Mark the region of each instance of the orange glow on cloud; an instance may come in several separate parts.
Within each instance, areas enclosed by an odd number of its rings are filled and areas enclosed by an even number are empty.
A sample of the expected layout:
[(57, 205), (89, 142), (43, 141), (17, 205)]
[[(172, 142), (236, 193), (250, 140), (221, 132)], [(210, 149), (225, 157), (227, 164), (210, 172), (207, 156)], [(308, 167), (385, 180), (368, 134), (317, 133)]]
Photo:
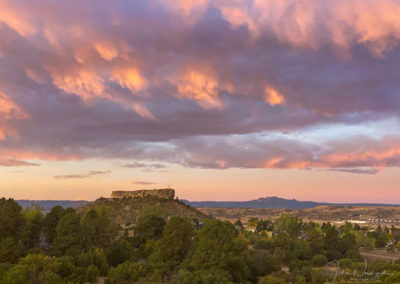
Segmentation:
[(266, 87), (264, 90), (264, 95), (265, 101), (271, 105), (271, 106), (278, 105), (284, 103), (285, 99), (283, 95), (281, 94), (276, 90), (270, 87)]
[(97, 96), (102, 97), (104, 96), (104, 90), (105, 88), (103, 83), (104, 81), (101, 77), (94, 72), (89, 71), (84, 69), (82, 69), (72, 74), (63, 75), (57, 74), (53, 74), (53, 83), (59, 88), (70, 94), (75, 94), (81, 97), (82, 99), (87, 100), (91, 99)]
[(7, 120), (16, 119), (26, 119), (30, 116), (24, 111), (12, 100), (8, 96), (1, 92), (0, 93), (0, 141), (5, 140), (7, 136), (18, 136), (14, 129), (7, 124)]
[(377, 151), (366, 151), (357, 153), (337, 153), (326, 156), (324, 160), (328, 165), (334, 167), (341, 164), (354, 162), (360, 164), (367, 163), (371, 164), (375, 167), (383, 168), (383, 167), (387, 166), (391, 159), (396, 158), (400, 158), (400, 149), (389, 149), (391, 150)]
[[(39, 46), (38, 54), (47, 51), (43, 61), (27, 66), (22, 66), (29, 78), (42, 85), (49, 78), (55, 86), (69, 94), (75, 94), (87, 103), (100, 99), (108, 100), (130, 108), (143, 118), (157, 120), (156, 116), (149, 110), (157, 109), (143, 99), (149, 86), (162, 87), (165, 79), (175, 86), (178, 94), (168, 94), (177, 98), (193, 100), (204, 109), (227, 110), (221, 93), (225, 92), (251, 96), (250, 91), (241, 92), (240, 88), (251, 90), (254, 85), (264, 87), (266, 82), (282, 82), (267, 78), (261, 84), (255, 75), (248, 80), (242, 78), (244, 73), (237, 73), (238, 81), (225, 83), (225, 70), (220, 74), (212, 67), (219, 63), (234, 64), (236, 53), (250, 46), (267, 34), (271, 39), (297, 50), (331, 47), (345, 50), (360, 44), (364, 45), (378, 58), (399, 45), (400, 39), (400, 6), (397, 0), (346, 0), (328, 1), (324, 0), (248, 1), (237, 0), (228, 2), (204, 0), (196, 1), (179, 0), (175, 1), (158, 1), (159, 5), (167, 6), (174, 15), (167, 16), (188, 19), (188, 25), (192, 24), (210, 8), (219, 9), (224, 20), (230, 24), (230, 29), (248, 28), (242, 40), (232, 40), (232, 51), (227, 49), (229, 59), (220, 61), (202, 60), (214, 56), (206, 49), (197, 59), (198, 53), (189, 54), (180, 58), (179, 49), (175, 50), (171, 42), (175, 42), (174, 35), (165, 34), (165, 47), (160, 44), (160, 50), (170, 48), (172, 52), (154, 51), (154, 59), (138, 63), (141, 59), (136, 55), (147, 54), (140, 47), (155, 44), (151, 40), (138, 38), (125, 27), (121, 26), (120, 33), (110, 36), (98, 29), (96, 15), (88, 14), (88, 19), (71, 26), (47, 12), (51, 10), (0, 0), (0, 21), (26, 39), (35, 34), (41, 35), (44, 40), (32, 41), (32, 46)], [(400, 150), (392, 145), (385, 150), (345, 151), (335, 150), (314, 160), (290, 159), (283, 155), (269, 159), (265, 162), (257, 162), (258, 167), (279, 168), (340, 167), (346, 164), (383, 167), (391, 163), (391, 159), (400, 156)], [(28, 118), (28, 114), (5, 94), (0, 92), (0, 140), (4, 140), (15, 130), (7, 124), (7, 120)], [(289, 91), (282, 93), (281, 86), (267, 86), (263, 89), (262, 98), (273, 107), (294, 101)], [(40, 153), (19, 153), (9, 154), (9, 159), (68, 159), (69, 157)], [(177, 42), (185, 44), (195, 36), (192, 30), (184, 26), (185, 33), (180, 34), (181, 30), (177, 28)], [(222, 168), (229, 166), (229, 159), (215, 161)], [(127, 90), (119, 94), (120, 88), (110, 89), (111, 82)], [(235, 129), (229, 134), (246, 133), (244, 125), (242, 129)], [(263, 131), (265, 126), (261, 123), (251, 131)], [(132, 37), (130, 44), (121, 44), (127, 35)], [(154, 29), (161, 34), (163, 30), (155, 24)], [(148, 76), (147, 70), (152, 70), (153, 77)], [(166, 69), (155, 70), (158, 64)], [(335, 112), (322, 113), (333, 117)], [(202, 66), (191, 64), (201, 62)], [(195, 51), (203, 51), (201, 46)], [(132, 96), (124, 96), (129, 91)], [(248, 42), (247, 31), (251, 36)], [(143, 97), (138, 100), (138, 93)], [(113, 17), (118, 18), (117, 11)], [(38, 12), (43, 12), (43, 18)], [(65, 36), (59, 31), (65, 31)], [(115, 36), (115, 42), (110, 38)], [(140, 66), (146, 66), (146, 71)], [(192, 61), (185, 61), (189, 57)]]
[[(286, 42), (295, 47), (302, 47), (319, 48), (329, 41), (341, 48), (347, 48), (353, 43), (365, 43), (373, 54), (380, 56), (385, 52), (394, 48), (400, 40), (400, 6), (397, 0), (380, 1), (376, 0), (359, 0), (349, 1), (345, 0), (331, 1), (311, 0), (303, 1), (287, 0), (289, 1), (255, 0), (251, 6), (245, 1), (236, 1), (227, 6), (224, 2), (212, 4), (221, 9), (223, 17), (235, 28), (242, 25), (246, 25), (253, 37), (258, 37), (265, 29), (273, 31), (282, 42)], [(317, 33), (321, 26), (326, 28), (325, 35)]]
[[(109, 95), (104, 84), (105, 80), (97, 74), (84, 69), (82, 69), (75, 74), (62, 77), (56, 75), (54, 79), (54, 83), (56, 86), (70, 94), (75, 94), (82, 98), (85, 101), (89, 101), (97, 97), (109, 100), (126, 106), (130, 106), (139, 115), (144, 118), (156, 120), (155, 116), (142, 104), (136, 103), (130, 104), (120, 98)], [(136, 92), (145, 86), (146, 82), (144, 78), (140, 76), (139, 72), (134, 68), (129, 68), (127, 69), (116, 69), (112, 76), (112, 80), (117, 80), (121, 87), (129, 88), (132, 92)]]
[(137, 68), (131, 67), (129, 68), (118, 68), (114, 70), (113, 75), (113, 79), (118, 82), (121, 87), (127, 88), (131, 90), (132, 92), (136, 92), (139, 91), (146, 86), (146, 78), (142, 77)]
[(141, 117), (146, 118), (153, 120), (157, 120), (155, 116), (143, 105), (138, 103), (134, 103), (133, 105), (133, 109), (137, 112), (136, 113), (140, 115)]
[(0, 1), (0, 23), (2, 22), (17, 32), (21, 35), (24, 36), (28, 36), (34, 33), (36, 31), (35, 30), (31, 25), (21, 13), (21, 11), (13, 11), (13, 9), (9, 7), (7, 1)]
[(265, 162), (264, 167), (265, 168), (276, 168), (278, 164), (284, 160), (284, 158), (282, 157), (275, 157), (277, 158), (273, 158)]
[(108, 43), (96, 43), (95, 46), (96, 51), (97, 51), (102, 58), (107, 61), (111, 61), (118, 56), (118, 50), (112, 45)]
[(29, 151), (10, 149), (0, 149), (1, 160), (39, 160), (54, 161), (77, 160), (81, 160), (84, 158), (77, 154), (54, 153), (47, 151), (43, 150), (33, 151)]
[(3, 93), (0, 92), (0, 118), (7, 119), (13, 119), (11, 118), (18, 119), (24, 119), (28, 117), (26, 113), (7, 96)]
[(222, 109), (222, 104), (219, 98), (219, 84), (215, 77), (209, 72), (201, 72), (193, 69), (189, 69), (183, 76), (174, 82), (177, 86), (178, 92), (179, 92), (178, 97), (182, 97), (192, 99), (197, 101), (199, 105), (206, 109), (213, 109), (211, 108)]

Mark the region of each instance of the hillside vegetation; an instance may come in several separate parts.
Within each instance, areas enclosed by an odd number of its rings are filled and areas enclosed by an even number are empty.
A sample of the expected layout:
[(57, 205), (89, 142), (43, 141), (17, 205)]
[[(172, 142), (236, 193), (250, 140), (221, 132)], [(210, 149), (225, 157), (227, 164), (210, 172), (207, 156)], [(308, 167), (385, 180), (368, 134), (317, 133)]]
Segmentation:
[[(100, 199), (77, 212), (71, 208), (54, 207), (46, 214), (36, 205), (23, 210), (13, 199), (0, 198), (0, 284), (73, 284), (99, 283), (112, 284), (155, 283), (186, 284), (228, 284), (235, 283), (252, 284), (311, 283), (315, 284), (332, 283), (359, 283), (364, 281), (366, 273), (372, 281), (367, 283), (400, 283), (400, 263), (398, 256), (400, 245), (400, 229), (393, 227), (362, 227), (348, 223), (338, 226), (327, 223), (320, 224), (304, 221), (297, 217), (285, 214), (274, 220), (252, 219), (251, 230), (246, 230), (239, 219), (234, 223), (213, 219), (201, 223), (189, 218), (203, 215), (174, 199), (152, 198), (135, 199)], [(133, 226), (122, 226), (115, 223), (119, 217), (119, 222), (136, 221)], [(362, 257), (371, 258), (367, 264)], [(170, 214), (190, 217), (172, 216), (168, 218)], [(122, 234), (121, 227), (125, 227)]]
[(321, 221), (325, 222), (353, 220), (361, 221), (372, 224), (387, 224), (400, 225), (400, 207), (385, 207), (339, 206), (335, 205), (333, 206), (319, 206), (311, 209), (295, 210), (282, 209), (260, 208), (197, 208), (202, 212), (215, 218), (227, 220), (232, 220), (241, 219), (245, 220), (250, 218), (271, 219), (275, 219), (284, 214), (288, 214), (307, 220), (317, 222)]
[(144, 210), (156, 210), (158, 215), (164, 218), (172, 216), (178, 216), (191, 219), (202, 219), (209, 218), (207, 214), (205, 214), (194, 208), (189, 206), (182, 202), (176, 199), (167, 199), (154, 196), (148, 196), (141, 198), (132, 198), (128, 197), (120, 198), (100, 198), (93, 202), (77, 210), (80, 212), (87, 211), (93, 208), (106, 206), (110, 208), (110, 213), (115, 222), (119, 224), (136, 224), (140, 212)]

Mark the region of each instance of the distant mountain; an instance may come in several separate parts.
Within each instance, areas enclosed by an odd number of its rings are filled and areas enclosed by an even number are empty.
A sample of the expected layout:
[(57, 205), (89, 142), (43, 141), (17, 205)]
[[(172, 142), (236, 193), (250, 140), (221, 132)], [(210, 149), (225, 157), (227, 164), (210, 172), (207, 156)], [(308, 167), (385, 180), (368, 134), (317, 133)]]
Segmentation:
[(295, 199), (287, 199), (276, 197), (265, 197), (254, 200), (246, 201), (190, 201), (184, 200), (185, 203), (194, 207), (201, 208), (209, 207), (210, 208), (269, 208), (276, 209), (276, 208), (293, 210), (302, 209), (307, 209), (314, 208), (320, 206), (326, 205), (349, 206), (400, 206), (400, 205), (391, 204), (367, 203), (328, 203), (309, 201), (299, 201)]
[[(286, 199), (278, 197), (265, 197), (254, 200), (246, 201), (195, 201), (181, 200), (185, 203), (193, 207), (202, 208), (207, 208), (205, 207), (214, 208), (256, 208), (287, 209), (291, 210), (315, 208), (316, 207), (325, 205), (348, 206), (354, 206), (387, 207), (391, 206), (398, 207), (400, 206), (399, 204), (362, 203), (331, 203), (308, 201), (299, 201), (295, 199)], [(65, 200), (15, 200), (24, 208), (25, 208), (33, 204), (37, 204), (46, 211), (49, 211), (52, 207), (57, 206), (77, 208), (82, 207), (93, 202), (81, 200), (77, 201)]]
[(90, 201), (78, 200), (80, 201), (62, 200), (16, 200), (16, 202), (18, 202), (21, 207), (26, 208), (32, 205), (39, 205), (42, 209), (46, 211), (50, 211), (52, 207), (56, 206), (60, 206), (65, 208), (69, 207), (76, 208), (81, 207), (86, 205), (91, 202)]

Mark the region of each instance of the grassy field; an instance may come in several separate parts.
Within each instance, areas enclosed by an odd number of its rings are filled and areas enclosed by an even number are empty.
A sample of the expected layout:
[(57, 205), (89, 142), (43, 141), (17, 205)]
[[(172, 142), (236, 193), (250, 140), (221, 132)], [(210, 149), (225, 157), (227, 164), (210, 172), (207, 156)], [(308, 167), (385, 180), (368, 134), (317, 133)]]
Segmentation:
[(380, 249), (366, 250), (361, 248), (360, 251), (361, 256), (367, 260), (368, 261), (379, 260), (383, 260), (389, 262), (394, 262), (394, 261), (399, 259), (400, 257), (400, 252), (389, 252), (388, 253), (386, 249)]

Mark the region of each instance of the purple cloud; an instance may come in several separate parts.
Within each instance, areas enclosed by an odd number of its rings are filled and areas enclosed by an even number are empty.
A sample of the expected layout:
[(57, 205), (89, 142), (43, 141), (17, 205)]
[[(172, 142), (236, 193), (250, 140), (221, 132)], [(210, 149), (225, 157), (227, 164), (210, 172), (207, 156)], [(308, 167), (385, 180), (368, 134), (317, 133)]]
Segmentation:
[(136, 185), (155, 185), (156, 183), (144, 181), (133, 181), (132, 183)]
[(54, 176), (55, 179), (77, 179), (88, 178), (93, 176), (107, 174), (112, 172), (110, 171), (90, 171), (84, 174), (74, 174), (62, 175)]
[[(276, 133), (297, 133), (314, 128), (338, 125), (358, 126), (390, 118), (398, 120), (400, 104), (398, 75), (400, 71), (400, 5), (393, 0), (331, 1), (238, 1), (232, 3), (209, 1), (188, 2), (176, 1), (98, 1), (94, 10), (92, 1), (76, 2), (62, 0), (55, 3), (39, 0), (34, 5), (16, 0), (3, 5), (0, 15), (0, 143), (1, 165), (31, 165), (30, 160), (78, 160), (90, 158), (127, 159), (126, 168), (163, 169), (165, 163), (176, 163), (190, 167), (217, 168), (323, 168), (364, 173), (363, 167), (374, 169), (388, 166), (399, 167), (398, 128), (393, 131), (393, 137), (341, 137), (311, 141), (293, 137), (275, 138)], [(55, 178), (85, 178), (96, 174), (87, 173), (61, 176)]]

